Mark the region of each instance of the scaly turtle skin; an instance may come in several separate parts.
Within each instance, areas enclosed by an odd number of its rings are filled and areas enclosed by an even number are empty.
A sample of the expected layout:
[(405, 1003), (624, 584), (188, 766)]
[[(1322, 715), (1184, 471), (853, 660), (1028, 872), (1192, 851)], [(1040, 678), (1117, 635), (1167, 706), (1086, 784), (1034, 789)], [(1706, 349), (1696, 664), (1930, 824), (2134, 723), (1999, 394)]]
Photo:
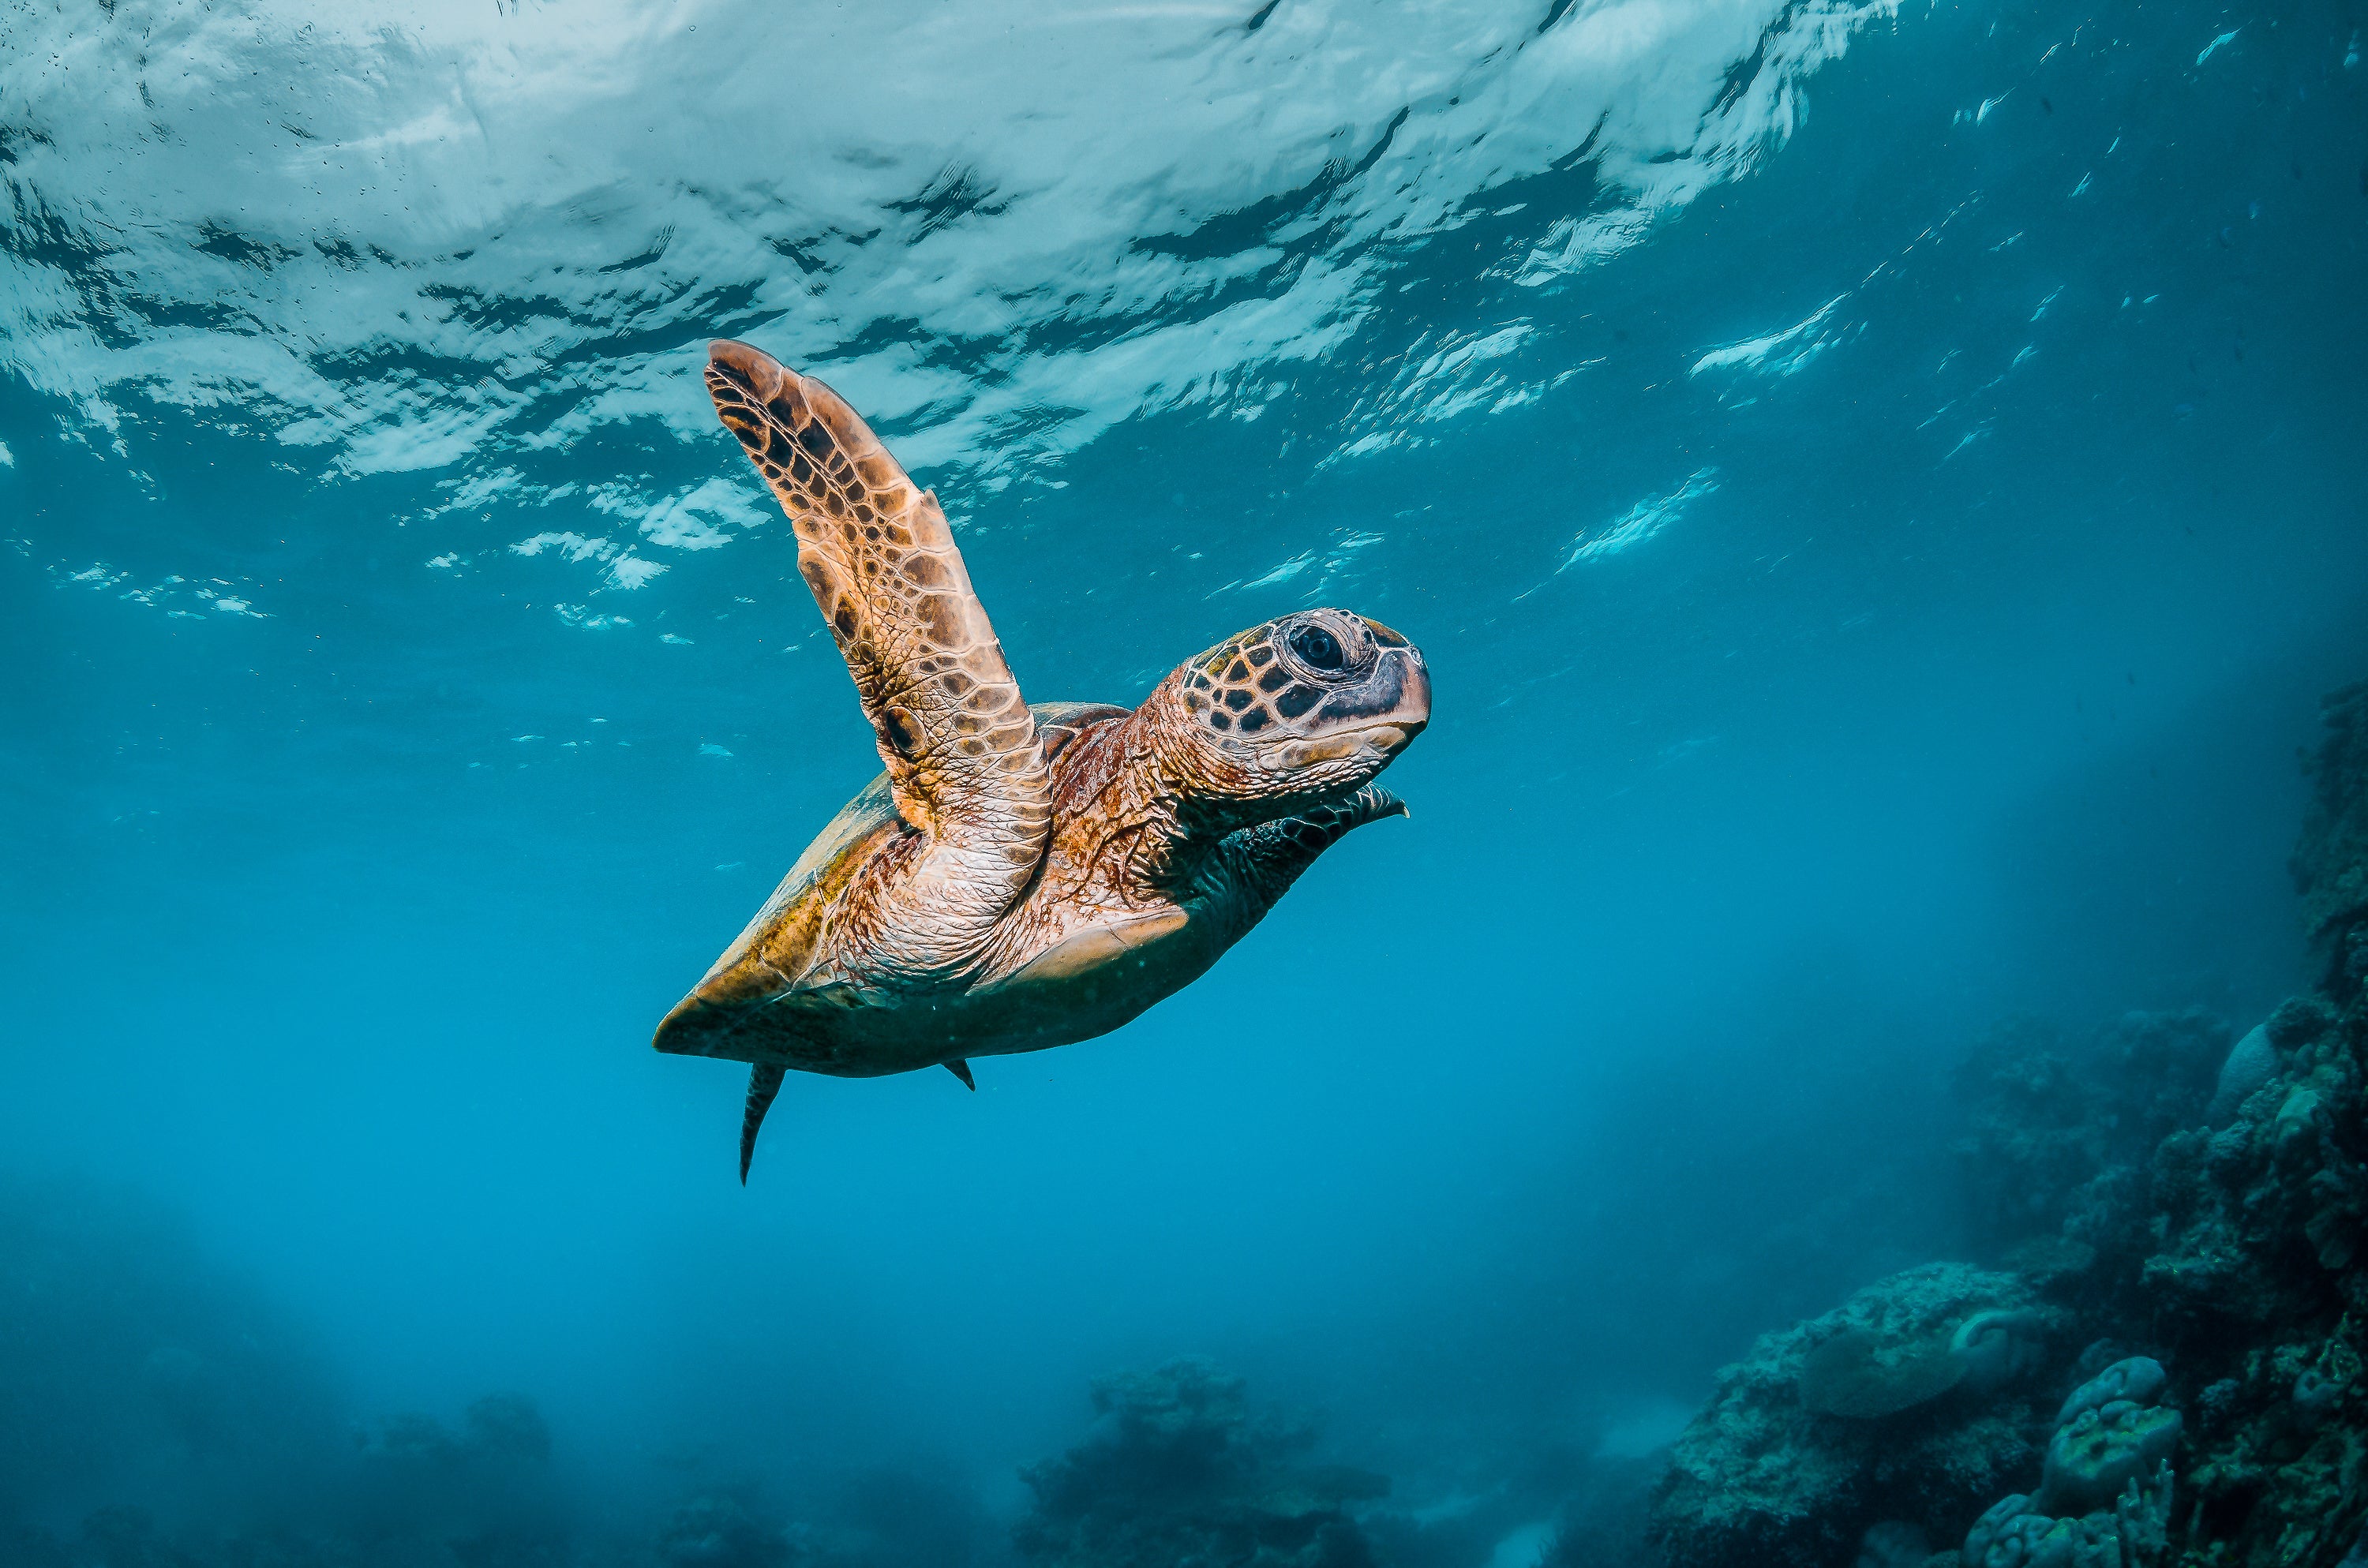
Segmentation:
[(933, 493), (919, 491), (856, 414), (827, 387), (738, 342), (712, 343), (706, 380), (716, 406), (792, 520), (803, 574), (846, 660), (886, 768), (815, 839), (736, 941), (657, 1028), (657, 1049), (752, 1064), (740, 1150), (744, 1183), (760, 1123), (789, 1069), (866, 1077), (943, 1064), (970, 1085), (968, 1058), (1039, 1050), (1107, 1033), (1196, 978), (1259, 919), (1316, 857), (1355, 826), (1405, 811), (1373, 778), (1428, 723), (1430, 687), (1420, 652), (1389, 627), (1333, 608), (1301, 611), (1245, 631), (1177, 667), (1135, 710), (1091, 703), (1025, 705)]

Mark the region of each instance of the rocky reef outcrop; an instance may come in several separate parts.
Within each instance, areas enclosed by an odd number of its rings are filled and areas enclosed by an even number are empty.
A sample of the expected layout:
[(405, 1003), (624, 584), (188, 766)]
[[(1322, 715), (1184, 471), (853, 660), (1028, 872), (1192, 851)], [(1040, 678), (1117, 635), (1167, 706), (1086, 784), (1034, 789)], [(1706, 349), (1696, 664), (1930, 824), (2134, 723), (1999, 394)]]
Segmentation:
[(1086, 1440), (1061, 1456), (1024, 1470), (1021, 1478), (1033, 1495), (1033, 1506), (1014, 1529), (1013, 1543), (1022, 1562), (1045, 1568), (1372, 1568), (1374, 1551), (1349, 1507), (1386, 1494), (1387, 1480), (1366, 1471), (1306, 1464), (1316, 1434), (1307, 1424), (1250, 1411), (1243, 1381), (1198, 1359), (1185, 1359), (1151, 1371), (1100, 1378), (1092, 1388), (1098, 1420)]
[(2316, 785), (2291, 866), (2302, 897), (2304, 924), (2313, 939), (2326, 944), (2336, 962), (2335, 983), (2358, 983), (2368, 959), (2368, 680), (2329, 694), (2321, 706), (2328, 733), (2307, 766)]
[(2133, 1307), (2152, 1312), (2195, 1396), (2199, 1429), (2187, 1480), (2193, 1510), (2185, 1528), (2194, 1563), (2336, 1563), (2368, 1517), (2368, 1388), (2359, 1375), (2368, 1335), (2368, 1121), (2362, 1091), (2368, 1075), (2368, 1017), (2354, 980), (2348, 998), (2303, 998), (2282, 1006), (2267, 1027), (2281, 1068), (2248, 1096), (2229, 1126), (2173, 1133), (2158, 1149), (2154, 1173), (2158, 1244), (2138, 1270)]
[(2307, 935), (2327, 962), (2323, 983), (2243, 1033), (2200, 1011), (2130, 1015), (2085, 1041), (2026, 1020), (2000, 1027), (1970, 1055), (1956, 1082), (1965, 1129), (1959, 1145), (1973, 1264), (1930, 1264), (1872, 1285), (1832, 1313), (1761, 1337), (1680, 1439), (1654, 1501), (1651, 1537), (1670, 1568), (2337, 1568), (2362, 1549), (2368, 1515), (2368, 682), (2327, 699), (2328, 735), (2309, 764), (2316, 790), (2293, 862)]
[(2172, 1533), (2184, 1562), (2210, 1568), (2238, 1564), (2329, 1565), (2344, 1560), (2368, 1517), (2368, 682), (2327, 699), (2328, 736), (2310, 764), (2316, 789), (2293, 862), (2307, 932), (2329, 962), (2321, 990), (2280, 1006), (2261, 1030), (2276, 1062), (2223, 1126), (2183, 1129), (2159, 1144), (2151, 1169), (2153, 1248), (2138, 1268), (2126, 1310), (2149, 1313), (2175, 1356), (2173, 1375), (2192, 1392), (2194, 1420), (2182, 1478), (2187, 1496)]
[(2122, 1250), (2144, 1245), (2144, 1238), (2113, 1233), (2110, 1221), (2123, 1217), (2142, 1187), (2154, 1150), (2165, 1135), (2205, 1118), (2234, 1033), (2225, 1021), (2202, 1009), (2130, 1013), (2084, 1040), (2034, 1019), (2011, 1019), (1995, 1028), (1958, 1067), (1954, 1086), (1966, 1128), (1957, 1145), (1970, 1242), (1982, 1254), (2004, 1256), (2019, 1244), (2065, 1237)]
[(1935, 1521), (1958, 1532), (2041, 1458), (2031, 1429), (2055, 1401), (2034, 1381), (2066, 1324), (2019, 1275), (1941, 1262), (1908, 1270), (1861, 1290), (1836, 1312), (1761, 1338), (1744, 1360), (1723, 1370), (1713, 1400), (1679, 1439), (1654, 1506), (1653, 1540), (1671, 1568), (1719, 1568), (1748, 1562), (1771, 1568), (1819, 1568), (1848, 1562), (1871, 1529), (1888, 1524), (1927, 1539)]

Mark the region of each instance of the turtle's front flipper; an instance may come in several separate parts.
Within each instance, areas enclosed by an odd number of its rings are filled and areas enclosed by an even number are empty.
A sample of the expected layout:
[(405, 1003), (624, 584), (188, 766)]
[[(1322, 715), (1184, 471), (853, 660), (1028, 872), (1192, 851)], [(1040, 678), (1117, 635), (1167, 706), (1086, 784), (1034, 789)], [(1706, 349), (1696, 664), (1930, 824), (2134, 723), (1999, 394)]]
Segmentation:
[(787, 1069), (778, 1064), (760, 1062), (753, 1066), (746, 1094), (740, 1143), (740, 1176), (742, 1184), (746, 1185), (759, 1129), (785, 1078)]
[(1355, 828), (1383, 818), (1409, 814), (1403, 801), (1389, 790), (1368, 784), (1343, 801), (1235, 832), (1220, 843), (1214, 869), (1222, 885), (1219, 904), (1237, 923), (1236, 935), (1252, 927), (1326, 849)]
[(900, 938), (878, 961), (917, 973), (960, 970), (1032, 879), (1050, 834), (1050, 777), (1037, 732), (934, 493), (920, 491), (853, 410), (826, 386), (739, 342), (713, 342), (706, 381), (721, 420), (735, 435), (792, 521), (800, 568), (846, 661), (875, 733), (898, 813), (925, 841), (884, 914)]

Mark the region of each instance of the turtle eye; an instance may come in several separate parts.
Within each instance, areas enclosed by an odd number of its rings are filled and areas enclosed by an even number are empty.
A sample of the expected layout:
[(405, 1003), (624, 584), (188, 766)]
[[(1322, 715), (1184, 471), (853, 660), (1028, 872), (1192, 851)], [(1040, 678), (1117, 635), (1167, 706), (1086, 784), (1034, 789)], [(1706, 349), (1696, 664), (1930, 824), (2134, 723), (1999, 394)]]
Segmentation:
[(1291, 649), (1299, 660), (1314, 670), (1324, 672), (1338, 672), (1346, 667), (1347, 656), (1338, 640), (1328, 631), (1317, 624), (1309, 623), (1293, 630), (1289, 638)]

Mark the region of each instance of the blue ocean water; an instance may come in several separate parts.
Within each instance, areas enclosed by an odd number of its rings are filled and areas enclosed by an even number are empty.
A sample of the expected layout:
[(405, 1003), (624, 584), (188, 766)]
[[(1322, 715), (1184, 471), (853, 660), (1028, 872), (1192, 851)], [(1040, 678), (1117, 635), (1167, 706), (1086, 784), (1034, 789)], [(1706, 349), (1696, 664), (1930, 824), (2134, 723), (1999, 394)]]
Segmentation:
[[(328, 6), (292, 0), (120, 0), (0, 11), (0, 1525), (27, 1562), (165, 1562), (164, 1541), (310, 1540), (328, 1562), (1004, 1562), (1030, 1465), (1080, 1440), (1094, 1378), (1203, 1355), (1277, 1406), (1321, 1414), (1324, 1453), (1390, 1476), (1406, 1562), (1526, 1567), (1607, 1469), (1657, 1453), (1751, 1338), (1959, 1244), (1949, 1074), (1996, 1019), (2203, 1006), (2245, 1028), (2314, 976), (2287, 874), (2320, 693), (2368, 673), (2368, 87), (2360, 6), (1702, 0), (751, 7), (705, 0)], [(648, 1050), (649, 1033), (879, 760), (778, 515), (705, 399), (711, 336), (739, 336), (830, 381), (940, 496), (1027, 696), (1135, 703), (1180, 659), (1253, 622), (1320, 603), (1370, 614), (1421, 643), (1437, 687), (1432, 725), (1388, 775), (1413, 812), (1345, 840), (1205, 979), (1109, 1038), (947, 1074), (791, 1082), (745, 1191), (734, 1173), (743, 1074)], [(550, 1457), (385, 1476), (387, 1455), (494, 1452)]]

